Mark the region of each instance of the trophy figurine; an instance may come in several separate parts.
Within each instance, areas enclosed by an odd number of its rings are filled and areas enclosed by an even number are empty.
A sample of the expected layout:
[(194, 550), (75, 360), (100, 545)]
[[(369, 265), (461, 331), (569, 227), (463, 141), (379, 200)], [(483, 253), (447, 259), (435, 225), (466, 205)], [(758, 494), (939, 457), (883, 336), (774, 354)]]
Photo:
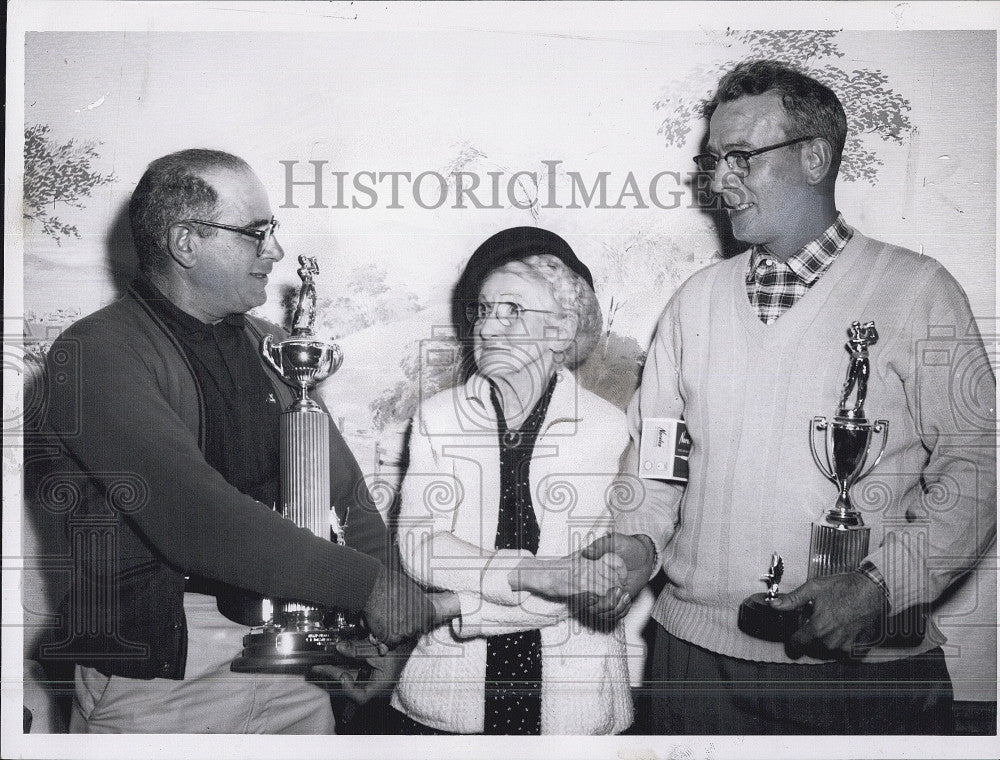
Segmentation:
[(775, 552), (772, 556), (768, 572), (759, 579), (767, 583), (768, 591), (753, 594), (742, 602), (739, 610), (738, 627), (747, 634), (763, 640), (779, 642), (787, 640), (802, 624), (808, 615), (807, 611), (798, 609), (788, 610), (778, 610), (771, 605), (771, 601), (777, 598), (779, 593), (778, 589), (784, 572), (784, 564), (779, 554)]
[[(839, 492), (836, 502), (812, 527), (808, 574), (808, 579), (855, 571), (869, 551), (870, 528), (866, 527), (860, 513), (851, 502), (850, 489), (855, 483), (869, 474), (879, 462), (886, 447), (889, 424), (887, 420), (867, 421), (864, 413), (869, 373), (868, 348), (879, 340), (874, 322), (862, 323), (855, 321), (848, 330), (849, 339), (847, 345), (851, 357), (836, 416), (830, 422), (824, 417), (814, 417), (810, 424), (810, 447), (815, 462), (825, 476), (837, 485)], [(882, 434), (881, 446), (871, 465), (866, 468), (874, 434)], [(817, 450), (816, 431), (824, 432), (824, 444)]]
[[(319, 271), (315, 258), (300, 256), (298, 273), (302, 283), (293, 317), (291, 337), (276, 342), (266, 335), (261, 346), (264, 359), (286, 382), (298, 390), (298, 397), (280, 416), (280, 471), (282, 500), (285, 516), (316, 535), (337, 541), (343, 541), (343, 532), (331, 503), (330, 463), (330, 421), (323, 409), (307, 395), (317, 384), (336, 372), (342, 362), (342, 352), (336, 344), (317, 338), (312, 330), (315, 319), (316, 294), (313, 278)], [(343, 662), (344, 658), (335, 649), (340, 640), (365, 636), (359, 617), (351, 620), (342, 612), (286, 600), (265, 600), (265, 612), (270, 605), (270, 619), (244, 637), (242, 655), (232, 663), (231, 670), (239, 672), (301, 673), (314, 665)]]

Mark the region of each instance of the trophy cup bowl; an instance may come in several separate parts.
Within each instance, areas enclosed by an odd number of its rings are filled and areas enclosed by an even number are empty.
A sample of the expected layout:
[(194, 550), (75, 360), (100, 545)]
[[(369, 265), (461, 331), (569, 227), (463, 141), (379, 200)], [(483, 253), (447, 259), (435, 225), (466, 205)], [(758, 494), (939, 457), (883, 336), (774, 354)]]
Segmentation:
[[(844, 416), (837, 416), (831, 423), (824, 417), (815, 417), (811, 424), (810, 447), (814, 460), (825, 475), (837, 485), (839, 490), (837, 508), (845, 513), (845, 518), (850, 519), (848, 513), (855, 512), (849, 494), (850, 488), (859, 480), (866, 476), (879, 462), (885, 447), (888, 422), (883, 420), (871, 423), (863, 419), (859, 420)], [(883, 433), (882, 447), (874, 462), (866, 470), (865, 466), (871, 450), (872, 437), (877, 433)], [(824, 463), (819, 456), (815, 442), (816, 432), (825, 432)]]
[(308, 398), (309, 391), (338, 370), (343, 362), (343, 353), (337, 344), (310, 336), (294, 336), (275, 343), (270, 335), (263, 337), (261, 345), (262, 354), (271, 367), (290, 385), (297, 387), (300, 395), (296, 403), (296, 408), (307, 409), (319, 409), (318, 405)]
[[(881, 459), (887, 442), (888, 420), (879, 420), (873, 423), (845, 414), (838, 414), (831, 422), (822, 416), (814, 417), (810, 423), (810, 448), (815, 462), (823, 474), (838, 486), (838, 496), (834, 506), (825, 512), (819, 521), (812, 525), (808, 575), (809, 579), (856, 570), (868, 553), (870, 532), (850, 498), (850, 488), (871, 472)], [(882, 435), (880, 450), (872, 463), (866, 467), (872, 446), (872, 440), (877, 433)], [(816, 445), (817, 432), (825, 433), (822, 448)]]

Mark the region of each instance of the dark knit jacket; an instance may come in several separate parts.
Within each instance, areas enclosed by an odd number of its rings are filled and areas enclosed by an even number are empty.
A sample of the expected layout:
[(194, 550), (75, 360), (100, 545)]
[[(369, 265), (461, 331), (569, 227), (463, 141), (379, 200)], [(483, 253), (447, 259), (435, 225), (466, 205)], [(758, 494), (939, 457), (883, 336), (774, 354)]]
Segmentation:
[[(234, 488), (204, 460), (204, 400), (182, 347), (133, 287), (124, 297), (72, 325), (55, 342), (47, 357), (47, 426), (60, 445), (60, 462), (38, 488), (39, 509), (62, 518), (72, 566), (56, 642), (43, 646), (42, 657), (76, 661), (110, 674), (136, 678), (184, 678), (187, 638), (183, 604), (186, 574), (264, 595), (355, 611), (363, 609), (388, 551), (387, 531), (366, 487), (359, 466), (331, 420), (331, 497), (342, 523), (346, 516), (346, 547), (316, 536)], [(246, 337), (257, 346), (264, 334), (286, 337), (279, 328), (248, 315)], [(292, 402), (295, 392), (264, 364), (282, 410)]]

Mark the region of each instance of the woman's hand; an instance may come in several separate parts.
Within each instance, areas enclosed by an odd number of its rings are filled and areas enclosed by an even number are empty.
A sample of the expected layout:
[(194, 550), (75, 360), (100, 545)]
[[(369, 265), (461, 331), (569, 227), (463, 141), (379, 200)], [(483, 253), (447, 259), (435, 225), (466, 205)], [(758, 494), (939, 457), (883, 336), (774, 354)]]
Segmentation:
[(596, 559), (586, 559), (579, 551), (564, 557), (553, 559), (525, 558), (507, 577), (514, 591), (526, 591), (540, 596), (587, 605), (594, 603), (598, 600), (619, 597), (624, 588), (627, 577), (627, 569), (624, 561), (614, 553), (608, 553)]
[(650, 578), (656, 562), (656, 551), (651, 539), (645, 535), (629, 535), (613, 533), (601, 537), (580, 551), (586, 557), (596, 558), (613, 554), (621, 558), (627, 570), (627, 577), (621, 597), (608, 596), (580, 604), (577, 610), (577, 617), (590, 627), (601, 630), (610, 630), (626, 615), (630, 608), (632, 600), (637, 597)]

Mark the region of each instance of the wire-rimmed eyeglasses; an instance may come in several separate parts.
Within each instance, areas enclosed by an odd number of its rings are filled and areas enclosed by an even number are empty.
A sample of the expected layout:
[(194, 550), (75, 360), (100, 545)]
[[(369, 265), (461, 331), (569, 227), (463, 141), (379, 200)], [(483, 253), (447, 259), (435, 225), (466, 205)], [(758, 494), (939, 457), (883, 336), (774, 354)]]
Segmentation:
[(466, 305), (465, 310), (466, 317), (471, 324), (494, 316), (501, 325), (508, 326), (521, 319), (522, 315), (527, 312), (546, 313), (556, 313), (550, 310), (535, 309), (527, 308), (513, 302), (479, 302)]
[[(725, 161), (730, 170), (744, 176), (748, 176), (750, 169), (749, 159), (758, 155), (802, 142), (814, 139), (814, 136), (803, 136), (794, 139), (752, 150), (733, 150), (726, 153), (721, 159)], [(699, 170), (709, 173), (714, 172), (719, 164), (720, 158), (711, 153), (705, 153), (694, 156), (694, 160)]]
[(250, 226), (234, 226), (211, 221), (192, 219), (181, 220), (176, 224), (198, 224), (234, 232), (256, 239), (257, 243), (256, 255), (260, 258), (263, 254), (281, 223), (272, 216), (269, 222), (262, 228)]

